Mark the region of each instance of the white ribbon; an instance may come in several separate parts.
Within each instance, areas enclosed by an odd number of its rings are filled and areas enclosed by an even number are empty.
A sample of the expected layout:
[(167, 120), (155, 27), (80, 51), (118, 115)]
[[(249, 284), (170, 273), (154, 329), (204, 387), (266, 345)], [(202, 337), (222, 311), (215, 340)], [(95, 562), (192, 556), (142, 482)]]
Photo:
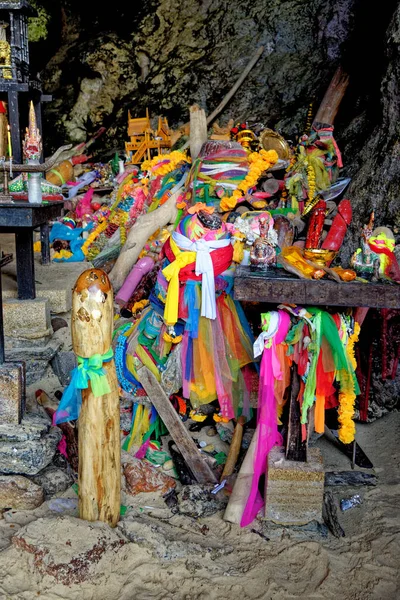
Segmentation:
[(213, 265), (210, 254), (213, 250), (227, 247), (231, 243), (229, 239), (211, 241), (199, 240), (191, 242), (189, 239), (177, 232), (172, 232), (173, 239), (181, 250), (196, 252), (196, 261), (195, 272), (196, 276), (202, 275), (202, 297), (201, 316), (211, 319), (216, 319), (216, 314), (215, 283)]
[(279, 313), (276, 311), (270, 311), (270, 320), (267, 332), (263, 330), (254, 343), (253, 348), (254, 358), (256, 358), (262, 354), (264, 350), (266, 340), (274, 336), (278, 330), (279, 320)]

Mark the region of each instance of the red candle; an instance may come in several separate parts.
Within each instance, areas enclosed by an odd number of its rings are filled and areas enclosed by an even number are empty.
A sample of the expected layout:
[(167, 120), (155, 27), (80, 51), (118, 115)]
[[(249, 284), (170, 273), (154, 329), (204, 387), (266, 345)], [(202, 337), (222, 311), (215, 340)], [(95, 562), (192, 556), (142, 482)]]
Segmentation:
[(338, 251), (342, 245), (348, 226), (351, 222), (352, 216), (352, 208), (349, 200), (345, 199), (338, 204), (338, 212), (334, 219), (327, 236), (322, 245), (323, 249)]
[(311, 215), (307, 234), (305, 247), (308, 249), (318, 249), (319, 247), (323, 229), (326, 212), (326, 202), (320, 199)]

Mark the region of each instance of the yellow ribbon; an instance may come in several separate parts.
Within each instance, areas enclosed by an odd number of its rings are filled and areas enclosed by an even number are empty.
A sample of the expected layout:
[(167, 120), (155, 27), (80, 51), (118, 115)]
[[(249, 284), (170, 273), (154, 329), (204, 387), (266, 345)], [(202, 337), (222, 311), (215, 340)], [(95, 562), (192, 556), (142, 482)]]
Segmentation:
[(188, 251), (182, 252), (171, 237), (170, 240), (170, 246), (176, 259), (161, 271), (169, 283), (168, 287), (165, 307), (164, 312), (164, 320), (167, 325), (173, 325), (177, 322), (178, 318), (179, 290), (179, 273), (182, 268), (196, 261), (196, 252)]

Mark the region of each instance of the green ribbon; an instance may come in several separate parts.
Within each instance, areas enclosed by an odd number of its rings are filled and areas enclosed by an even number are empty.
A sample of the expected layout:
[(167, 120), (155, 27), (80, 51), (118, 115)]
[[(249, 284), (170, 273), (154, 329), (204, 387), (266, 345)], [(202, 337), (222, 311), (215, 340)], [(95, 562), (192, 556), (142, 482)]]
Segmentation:
[(64, 392), (57, 410), (54, 416), (54, 422), (57, 424), (78, 419), (82, 402), (82, 397), (81, 390), (88, 388), (90, 380), (92, 391), (95, 397), (100, 397), (111, 392), (106, 372), (103, 368), (103, 363), (111, 360), (113, 356), (113, 351), (111, 347), (104, 355), (96, 354), (89, 358), (77, 357), (78, 366), (72, 370), (70, 383)]

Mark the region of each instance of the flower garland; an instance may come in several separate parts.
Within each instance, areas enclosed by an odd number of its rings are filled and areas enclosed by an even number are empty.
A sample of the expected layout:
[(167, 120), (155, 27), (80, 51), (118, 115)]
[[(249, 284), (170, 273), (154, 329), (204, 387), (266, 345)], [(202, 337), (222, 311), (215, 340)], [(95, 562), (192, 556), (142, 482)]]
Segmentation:
[(267, 151), (263, 149), (259, 152), (254, 152), (249, 154), (248, 159), (250, 166), (248, 174), (239, 184), (230, 197), (225, 196), (221, 199), (220, 208), (223, 212), (234, 209), (239, 201), (256, 185), (262, 174), (277, 162), (279, 157), (275, 150), (271, 150)]
[(184, 152), (178, 151), (174, 151), (170, 153), (158, 155), (151, 159), (143, 162), (141, 166), (142, 171), (151, 171), (154, 176), (164, 176), (173, 171), (183, 162), (191, 163), (191, 159)]
[(102, 232), (107, 228), (108, 224), (107, 220), (102, 220), (104, 221), (99, 222), (99, 224), (96, 228), (88, 237), (82, 246), (81, 249), (85, 256), (87, 255), (89, 247)]
[[(338, 432), (339, 438), (343, 443), (348, 444), (354, 441), (355, 433), (355, 424), (353, 419), (354, 415), (354, 406), (356, 395), (354, 391), (349, 391), (346, 393), (340, 393), (339, 398), (338, 419), (340, 426)], [(358, 339), (360, 331), (360, 327), (359, 323), (355, 322), (354, 331), (349, 337), (346, 350), (349, 361), (355, 371), (357, 365), (354, 353), (354, 346)]]

